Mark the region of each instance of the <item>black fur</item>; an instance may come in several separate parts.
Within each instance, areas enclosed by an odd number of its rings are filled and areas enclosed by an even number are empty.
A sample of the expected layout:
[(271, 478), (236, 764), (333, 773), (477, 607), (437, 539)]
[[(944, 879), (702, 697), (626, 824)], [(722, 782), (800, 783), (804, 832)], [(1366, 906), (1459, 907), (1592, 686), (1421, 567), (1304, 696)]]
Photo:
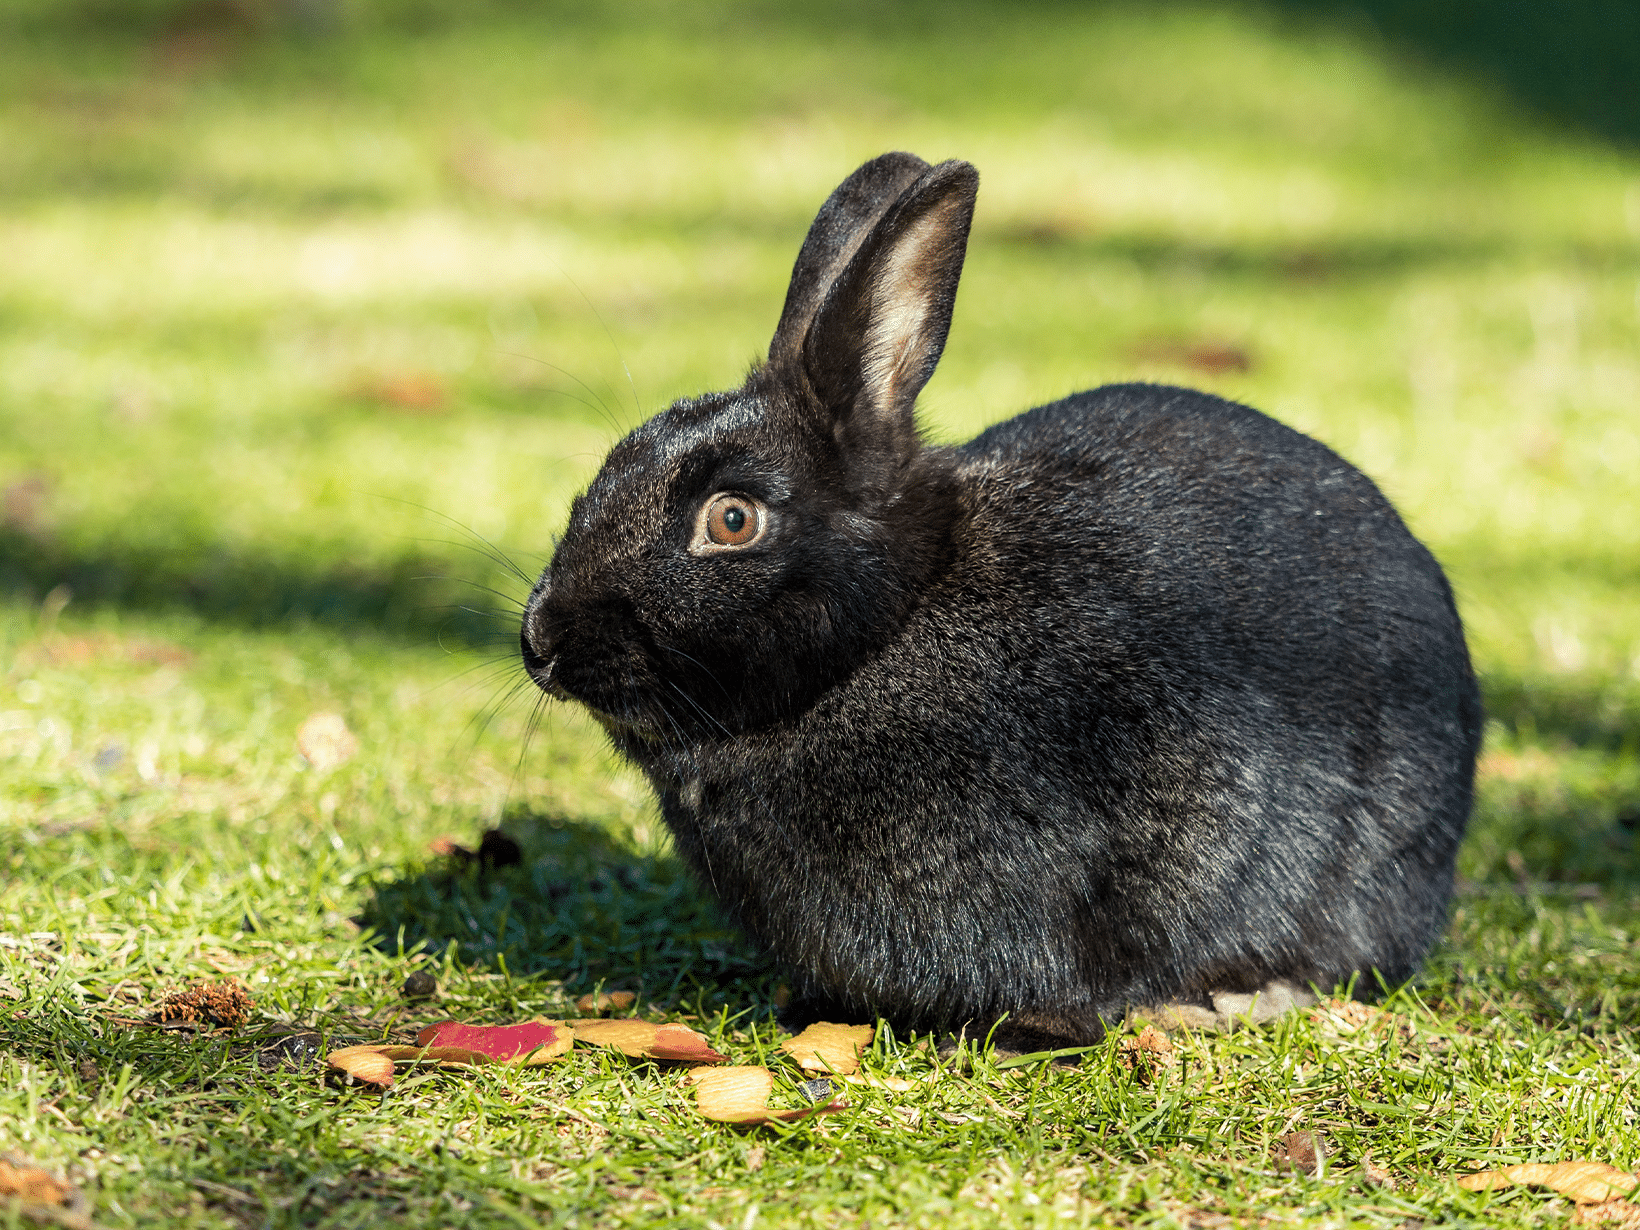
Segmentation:
[[(738, 391), (679, 402), (621, 441), (572, 511), (568, 531), (529, 601), (521, 638), (527, 670), (548, 693), (585, 703), (654, 784), (679, 851), (749, 934), (793, 967), (803, 1016), (886, 1017), (902, 1028), (983, 1027), (1008, 1013), (999, 1041), (1024, 1047), (1090, 1041), (1128, 1006), (1255, 989), (1276, 978), (1326, 989), (1360, 971), (1394, 982), (1411, 975), (1445, 921), (1455, 850), (1467, 820), (1481, 715), (1461, 628), (1443, 573), (1370, 481), (1324, 446), (1248, 408), (1187, 389), (1111, 385), (1029, 411), (954, 449), (921, 445), (911, 409), (943, 346), (978, 182), (972, 167), (890, 154), (865, 165), (828, 200), (803, 248), (770, 356)], [(719, 491), (762, 502), (769, 529), (745, 549), (695, 551), (698, 510)]]

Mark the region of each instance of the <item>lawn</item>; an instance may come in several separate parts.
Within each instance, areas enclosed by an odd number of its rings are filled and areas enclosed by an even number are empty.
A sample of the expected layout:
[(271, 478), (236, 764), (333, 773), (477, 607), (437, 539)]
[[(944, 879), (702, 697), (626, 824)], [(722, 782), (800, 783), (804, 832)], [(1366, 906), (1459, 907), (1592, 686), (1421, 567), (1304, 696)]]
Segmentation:
[[(888, 1226), (1567, 1225), (1572, 1204), (1541, 1189), (1470, 1193), (1454, 1182), (1472, 1167), (1584, 1157), (1639, 1169), (1640, 962), (1640, 158), (1354, 23), (1216, 5), (470, 5), (460, 21), (413, 1), (102, 5), (7, 0), (0, 17), (0, 1151), (71, 1177), (99, 1226)], [(1479, 793), (1451, 927), (1421, 978), (1365, 1010), (1338, 1006), (1223, 1036), (1177, 1036), (1170, 1056), (1132, 1051), (1115, 1035), (1077, 1066), (999, 1066), (879, 1031), (864, 1066), (911, 1089), (848, 1088), (848, 1111), (750, 1131), (702, 1121), (676, 1067), (587, 1050), (544, 1068), (414, 1072), (384, 1096), (325, 1079), (314, 1048), (400, 1036), (446, 1016), (484, 1023), (576, 1014), (575, 998), (603, 987), (639, 991), (638, 1014), (693, 1024), (735, 1061), (777, 1067), (777, 1105), (803, 1104), (771, 1019), (781, 975), (728, 931), (677, 864), (642, 780), (611, 757), (593, 723), (522, 690), (513, 612), (579, 490), (616, 437), (677, 395), (734, 384), (767, 344), (801, 235), (827, 190), (863, 159), (894, 147), (978, 164), (981, 198), (951, 341), (921, 408), (931, 435), (954, 441), (1036, 402), (1114, 379), (1183, 382), (1251, 403), (1334, 446), (1379, 482), (1452, 575), (1490, 711)], [(148, 1018), (172, 990), (232, 976), (257, 1002), (239, 1031), (159, 1029)], [(521, 845), (521, 863), (491, 870), (432, 849), (501, 827)], [(314, 714), (341, 714), (357, 744), (330, 757), (298, 732)], [(1289, 1132), (1321, 1133), (1328, 1156), (1312, 1174), (1272, 1155)], [(418, 969), (438, 979), (434, 1001), (400, 991)]]

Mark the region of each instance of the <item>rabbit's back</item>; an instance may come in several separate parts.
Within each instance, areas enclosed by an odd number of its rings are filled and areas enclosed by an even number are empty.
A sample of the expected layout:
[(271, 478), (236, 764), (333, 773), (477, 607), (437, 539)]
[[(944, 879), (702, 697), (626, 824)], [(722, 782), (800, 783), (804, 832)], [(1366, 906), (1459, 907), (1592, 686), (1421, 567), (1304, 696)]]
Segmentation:
[(1454, 850), (1466, 817), (1479, 710), (1455, 613), (1441, 572), (1369, 481), (1321, 445), (1247, 408), (1186, 390), (1117, 385), (1039, 408), (993, 428), (951, 455), (963, 502), (950, 569), (882, 652), (793, 723), (742, 742), (717, 770), (709, 753), (698, 784), (662, 800), (680, 848), (751, 932), (816, 980), (810, 990), (847, 1009), (923, 1024), (1052, 1010), (1058, 1033), (1088, 1032), (1127, 1004), (1253, 989), (1276, 977), (1324, 985), (1369, 968), (1392, 980), (1411, 974), (1444, 920)]

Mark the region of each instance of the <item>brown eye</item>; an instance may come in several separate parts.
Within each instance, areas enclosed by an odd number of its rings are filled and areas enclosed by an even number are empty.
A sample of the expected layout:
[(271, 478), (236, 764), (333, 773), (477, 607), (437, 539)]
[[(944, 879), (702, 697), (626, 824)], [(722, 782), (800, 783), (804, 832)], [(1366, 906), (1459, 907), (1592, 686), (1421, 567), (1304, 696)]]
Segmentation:
[(719, 495), (712, 498), (704, 508), (700, 536), (703, 545), (714, 547), (737, 547), (749, 545), (760, 537), (764, 529), (765, 517), (761, 505), (747, 497), (731, 495)]

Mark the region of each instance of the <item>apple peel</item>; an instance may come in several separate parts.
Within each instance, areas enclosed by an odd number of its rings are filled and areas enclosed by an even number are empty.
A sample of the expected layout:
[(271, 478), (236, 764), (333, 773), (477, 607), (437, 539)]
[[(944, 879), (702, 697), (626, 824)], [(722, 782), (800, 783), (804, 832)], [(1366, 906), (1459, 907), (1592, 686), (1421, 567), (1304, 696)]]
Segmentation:
[(436, 1056), (451, 1062), (520, 1062), (528, 1066), (538, 1066), (566, 1054), (571, 1050), (575, 1035), (574, 1030), (563, 1021), (535, 1018), (517, 1025), (505, 1026), (475, 1026), (452, 1020), (437, 1023), (422, 1030), (417, 1036), (417, 1042), (422, 1048), (463, 1050), (480, 1057), (473, 1060), (459, 1060), (454, 1056)]

